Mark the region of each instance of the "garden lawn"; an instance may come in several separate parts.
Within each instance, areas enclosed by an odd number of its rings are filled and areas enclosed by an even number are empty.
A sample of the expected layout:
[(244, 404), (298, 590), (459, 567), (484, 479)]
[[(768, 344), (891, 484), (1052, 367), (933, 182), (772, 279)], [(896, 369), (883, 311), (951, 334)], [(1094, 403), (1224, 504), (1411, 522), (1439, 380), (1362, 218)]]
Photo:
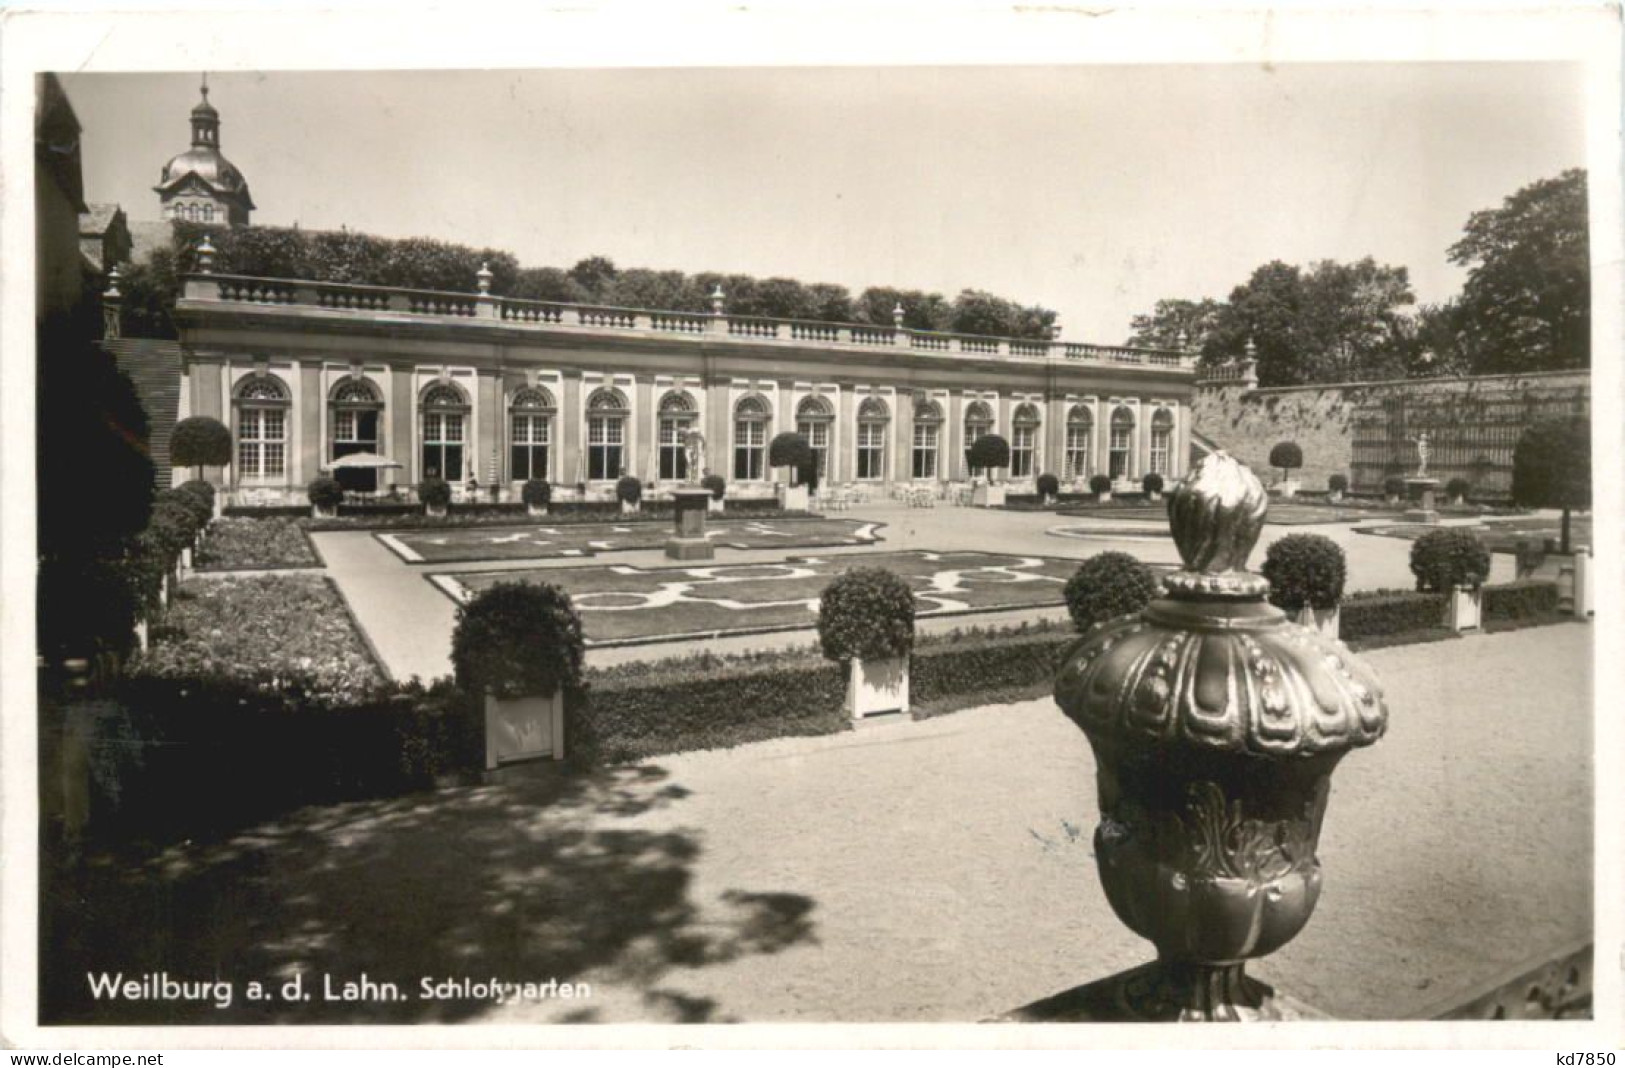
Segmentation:
[(1077, 561), (1037, 556), (1012, 556), (974, 552), (907, 552), (793, 558), (783, 563), (644, 569), (624, 565), (428, 575), (429, 579), (457, 601), (501, 581), (529, 581), (555, 584), (567, 590), (581, 614), (588, 645), (632, 644), (677, 638), (814, 627), (821, 590), (837, 575), (855, 567), (882, 567), (902, 576), (914, 590), (918, 617), (1062, 605), (1064, 584), (1077, 569)]
[(344, 704), (362, 700), (386, 680), (331, 581), (323, 575), (289, 574), (197, 579), (181, 583), (169, 608), (152, 629), (152, 646), (135, 660), (130, 671), (135, 675), (179, 679), (214, 679), (240, 682), (275, 690), (297, 690), (324, 704)]
[[(1520, 541), (1526, 541), (1537, 549), (1546, 538), (1558, 539), (1561, 533), (1561, 517), (1538, 515), (1488, 520), (1479, 524), (1452, 528), (1469, 530), (1480, 537), (1491, 552), (1514, 554)], [(1438, 525), (1402, 523), (1358, 528), (1359, 533), (1414, 540), (1431, 531), (1441, 529)], [(1587, 515), (1572, 515), (1570, 530), (1572, 547), (1592, 546), (1593, 542), (1591, 517)]]
[(255, 518), (223, 517), (211, 523), (196, 556), (198, 570), (256, 570), (286, 568), (321, 567), (321, 562), (311, 545), (300, 521), (290, 517)]
[[(675, 535), (671, 520), (663, 522), (539, 525), (516, 526), (505, 528), (419, 530), (376, 534), (379, 541), (409, 563), (440, 563), (493, 560), (585, 557), (607, 552), (659, 549)], [(871, 544), (880, 540), (877, 531), (883, 524), (854, 520), (821, 518), (798, 520), (734, 518), (719, 518), (708, 522), (707, 536), (714, 546), (742, 549), (780, 548), (793, 549)]]

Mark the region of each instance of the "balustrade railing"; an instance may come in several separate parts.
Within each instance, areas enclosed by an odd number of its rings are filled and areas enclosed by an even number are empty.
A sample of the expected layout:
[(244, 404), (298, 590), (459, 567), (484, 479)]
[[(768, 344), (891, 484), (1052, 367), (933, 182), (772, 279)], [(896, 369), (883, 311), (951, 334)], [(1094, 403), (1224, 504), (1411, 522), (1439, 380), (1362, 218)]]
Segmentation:
[(712, 335), (746, 341), (810, 342), (876, 348), (905, 347), (913, 351), (933, 354), (1076, 360), (1190, 370), (1195, 357), (1181, 352), (1067, 342), (957, 334), (891, 326), (782, 319), (712, 313), (641, 309), (532, 300), (481, 293), (464, 293), (202, 273), (186, 276), (186, 298), (274, 306), (303, 306), (334, 311), (377, 312), (471, 319), (487, 319), (512, 324), (643, 331), (693, 336)]

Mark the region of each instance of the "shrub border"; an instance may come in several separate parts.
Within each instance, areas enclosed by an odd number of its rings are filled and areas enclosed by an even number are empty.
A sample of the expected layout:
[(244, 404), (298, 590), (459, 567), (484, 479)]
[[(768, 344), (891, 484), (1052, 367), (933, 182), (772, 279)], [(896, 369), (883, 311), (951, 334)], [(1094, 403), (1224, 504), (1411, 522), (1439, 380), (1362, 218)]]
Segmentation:
[(316, 562), (315, 564), (279, 564), (250, 567), (194, 567), (193, 571), (198, 574), (212, 574), (226, 575), (278, 571), (310, 571), (327, 570), (328, 564), (311, 535), (311, 531), (304, 525), (296, 524), (296, 528), (300, 533)]

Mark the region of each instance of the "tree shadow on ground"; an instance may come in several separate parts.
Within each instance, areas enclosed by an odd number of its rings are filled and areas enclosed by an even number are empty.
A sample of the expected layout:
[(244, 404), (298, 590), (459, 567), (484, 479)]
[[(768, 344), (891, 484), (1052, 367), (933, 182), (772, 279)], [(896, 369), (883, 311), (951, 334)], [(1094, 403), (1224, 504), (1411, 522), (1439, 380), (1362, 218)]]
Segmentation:
[[(141, 859), (103, 854), (47, 879), (41, 901), (41, 1020), (45, 1023), (151, 1024), (452, 1022), (476, 1019), (498, 1008), (494, 1001), (419, 999), (421, 977), (513, 982), (588, 981), (596, 988), (632, 993), (650, 1021), (721, 1021), (715, 1002), (670, 987), (680, 971), (814, 942), (813, 901), (802, 894), (729, 890), (712, 901), (696, 902), (689, 891), (701, 841), (694, 831), (637, 826), (638, 817), (679, 802), (689, 793), (658, 767), (647, 765), (574, 775), (553, 769), (506, 783), (305, 809), (212, 844), (185, 843)], [(87, 972), (124, 973), (125, 981), (163, 971), (173, 979), (233, 981), (233, 1004), (222, 1010), (211, 1002), (98, 1000), (90, 994)], [(372, 980), (398, 983), (405, 1001), (324, 1001), (322, 975), (339, 985), (364, 973)], [(601, 1018), (592, 1001), (536, 1003), (536, 1019), (588, 1022)], [(312, 1000), (284, 1002), (277, 995), (282, 983), (301, 973)], [(271, 999), (250, 1002), (243, 993), (254, 979), (265, 983)]]

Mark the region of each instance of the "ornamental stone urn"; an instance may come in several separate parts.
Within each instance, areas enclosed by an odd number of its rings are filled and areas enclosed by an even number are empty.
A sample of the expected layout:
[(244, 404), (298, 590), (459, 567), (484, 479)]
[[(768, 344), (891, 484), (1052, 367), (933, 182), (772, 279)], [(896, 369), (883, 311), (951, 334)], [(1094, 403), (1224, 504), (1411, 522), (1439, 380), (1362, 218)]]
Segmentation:
[(1168, 520), (1185, 568), (1165, 579), (1165, 595), (1141, 611), (1097, 625), (1073, 647), (1056, 677), (1055, 697), (1062, 710), (1086, 733), (1096, 758), (1100, 820), (1094, 839), (1098, 871), (1108, 901), (1121, 921), (1156, 946), (1155, 962), (1020, 1009), (1012, 1018), (1034, 1020), (1271, 1020), (1314, 1014), (1243, 973), (1246, 961), (1267, 955), (1289, 942), (1307, 923), (1321, 892), (1322, 870), (1316, 851), (1335, 766), (1350, 750), (1373, 743), (1384, 734), (1388, 715), (1376, 677), (1339, 641), (1293, 622), (1266, 600), (1268, 581), (1244, 567), (1264, 523), (1269, 494), (1249, 469), (1221, 451), (1208, 455), (1168, 498)]

